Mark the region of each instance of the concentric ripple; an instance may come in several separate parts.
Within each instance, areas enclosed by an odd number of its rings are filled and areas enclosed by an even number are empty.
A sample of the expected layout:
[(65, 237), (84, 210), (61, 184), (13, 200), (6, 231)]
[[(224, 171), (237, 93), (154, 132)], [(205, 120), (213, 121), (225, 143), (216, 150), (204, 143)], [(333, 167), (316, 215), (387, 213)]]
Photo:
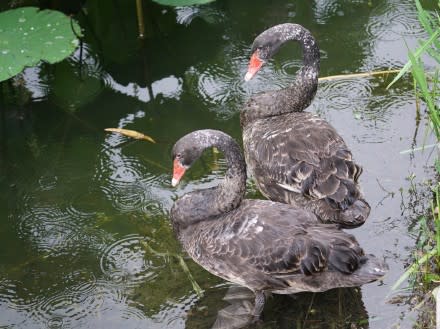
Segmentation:
[(107, 281), (97, 281), (90, 289), (82, 290), (81, 287), (72, 287), (67, 291), (61, 291), (53, 295), (42, 299), (32, 311), (32, 317), (35, 322), (40, 323), (42, 328), (71, 328), (75, 327), (82, 328), (96, 328), (112, 324), (114, 320), (121, 321), (127, 324), (128, 323), (127, 327), (136, 327), (143, 323), (145, 327), (147, 318), (143, 312), (127, 304), (127, 299), (121, 290), (115, 290), (113, 286), (109, 285)]
[(145, 257), (146, 249), (141, 243), (144, 238), (137, 235), (129, 235), (107, 247), (103, 252), (100, 259), (100, 266), (102, 271), (110, 281), (116, 284), (130, 287), (138, 285), (146, 281), (154, 279), (157, 275), (157, 271), (161, 268), (161, 265), (155, 265), (152, 260)]
[(198, 91), (198, 95), (210, 110), (214, 110), (218, 114), (223, 117), (228, 117), (237, 112), (237, 109), (231, 104), (240, 104), (244, 93), (242, 86), (242, 80), (235, 74), (226, 71), (220, 65), (214, 65), (202, 70), (192, 67), (186, 73), (187, 78), (189, 83), (193, 85), (190, 89)]
[(44, 175), (43, 177), (42, 175), (38, 181), (41, 190), (46, 191), (52, 190), (55, 189), (56, 186), (58, 181), (58, 177), (57, 176), (49, 175)]
[(179, 24), (188, 25), (196, 18), (200, 18), (209, 23), (213, 24), (217, 24), (221, 23), (225, 16), (219, 11), (211, 7), (207, 6), (199, 6), (201, 7), (193, 6), (185, 6), (183, 7), (178, 7), (175, 9), (176, 13), (176, 20)]
[(39, 250), (43, 252), (49, 252), (54, 256), (64, 252), (68, 249), (70, 244), (74, 243), (82, 233), (80, 222), (83, 220), (76, 218), (72, 218), (70, 214), (56, 206), (52, 205), (43, 205), (35, 204), (31, 207), (25, 209), (23, 214), (19, 216), (18, 226), (19, 236), (33, 244)]
[[(336, 111), (338, 111), (336, 122), (334, 122), (335, 128), (343, 134), (350, 134), (357, 140), (362, 143), (383, 143), (388, 141), (394, 135), (399, 132), (389, 124), (395, 114), (405, 109), (413, 103), (413, 97), (409, 90), (401, 90), (396, 88), (385, 91), (383, 88), (384, 83), (375, 78), (358, 78), (356, 79), (346, 79), (331, 81), (326, 81), (321, 83), (315, 100), (312, 104), (313, 111), (326, 115), (330, 115)], [(353, 132), (353, 126), (349, 127), (339, 124), (339, 122), (351, 122), (355, 118), (359, 129)]]
[(96, 168), (95, 179), (100, 188), (112, 202), (115, 208), (122, 212), (142, 211), (152, 209), (160, 209), (159, 205), (161, 200), (156, 197), (156, 191), (158, 195), (163, 188), (158, 177), (146, 171), (144, 166), (137, 157), (129, 157), (122, 154), (120, 148), (111, 148), (104, 151), (98, 166)]
[(325, 1), (315, 1), (315, 4), (314, 13), (317, 23), (321, 24), (325, 24), (328, 20), (336, 15), (341, 16), (343, 16), (343, 12), (341, 8), (340, 7), (339, 1), (332, 0), (328, 1), (329, 0)]
[(398, 40), (405, 36), (422, 37), (426, 34), (425, 33), (418, 20), (417, 15), (412, 2), (405, 2), (397, 1), (393, 3), (384, 2), (382, 6), (375, 8), (369, 21), (367, 26), (367, 30), (372, 39), (388, 41)]
[(364, 78), (360, 79), (356, 79), (344, 79), (320, 83), (319, 90), (319, 98), (326, 102), (326, 106), (340, 110), (349, 108), (353, 110), (362, 110), (367, 107), (371, 97), (372, 89), (369, 79)]
[[(247, 97), (254, 93), (271, 89), (279, 89), (288, 86), (291, 82), (296, 71), (301, 65), (301, 59), (296, 59), (283, 62), (280, 69), (269, 63), (253, 78), (251, 83), (244, 83), (244, 73), (242, 69), (247, 66), (248, 56), (237, 56), (232, 59), (231, 63), (225, 63), (202, 68), (192, 67), (186, 73), (186, 78), (192, 89), (198, 91), (198, 95), (209, 109), (214, 111), (222, 117), (227, 118), (240, 110), (237, 105), (242, 104)], [(226, 50), (232, 54), (238, 53), (239, 48), (243, 54), (244, 46), (237, 46), (232, 49)]]
[(1, 326), (9, 326), (10, 328), (14, 328), (25, 327), (25, 323), (29, 322), (27, 314), (28, 310), (32, 309), (36, 307), (36, 303), (34, 299), (30, 297), (26, 297), (17, 295), (17, 283), (10, 280), (2, 280), (0, 283), (0, 294), (1, 316), (0, 322)]

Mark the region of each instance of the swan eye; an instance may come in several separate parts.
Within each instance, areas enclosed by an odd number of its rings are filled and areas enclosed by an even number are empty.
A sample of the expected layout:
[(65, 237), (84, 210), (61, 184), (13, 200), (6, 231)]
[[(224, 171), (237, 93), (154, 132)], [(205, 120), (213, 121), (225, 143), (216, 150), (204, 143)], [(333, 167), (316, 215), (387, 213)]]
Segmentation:
[(175, 158), (180, 159), (182, 157), (181, 153), (177, 153), (175, 157)]

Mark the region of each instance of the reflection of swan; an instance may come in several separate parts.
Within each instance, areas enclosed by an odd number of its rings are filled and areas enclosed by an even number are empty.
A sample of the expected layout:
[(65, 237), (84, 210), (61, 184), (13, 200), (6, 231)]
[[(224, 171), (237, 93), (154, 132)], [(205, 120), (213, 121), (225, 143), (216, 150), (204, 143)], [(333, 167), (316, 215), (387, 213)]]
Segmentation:
[[(300, 293), (293, 295), (274, 296), (268, 299), (262, 327), (267, 328), (326, 328), (348, 328), (357, 327), (368, 328), (368, 314), (363, 303), (360, 288), (337, 288), (319, 294), (311, 293)], [(246, 288), (233, 285), (228, 287), (210, 289), (208, 294), (197, 303), (197, 307), (193, 307), (186, 321), (186, 328), (190, 329), (199, 328), (225, 329), (251, 328), (253, 301), (253, 293)]]
[(245, 79), (249, 80), (256, 74), (263, 64), (273, 56), (285, 42), (292, 40), (299, 41), (303, 50), (303, 66), (298, 72), (292, 85), (282, 90), (265, 92), (254, 95), (247, 103), (241, 115), (241, 123), (243, 130), (243, 139), (246, 161), (260, 191), (268, 198), (275, 201), (289, 203), (314, 212), (322, 221), (339, 223), (347, 228), (359, 226), (364, 223), (370, 212), (370, 207), (363, 198), (358, 186), (358, 179), (362, 171), (361, 167), (353, 162), (351, 153), (342, 138), (328, 122), (310, 113), (301, 112), (309, 105), (315, 94), (317, 89), (320, 56), (317, 44), (309, 31), (297, 24), (281, 24), (264, 31), (255, 40), (252, 48), (253, 53)]
[(177, 184), (185, 172), (201, 155), (206, 148), (215, 147), (224, 153), (228, 166), (225, 178), (217, 187), (196, 191), (186, 194), (175, 202), (171, 210), (171, 218), (176, 235), (185, 249), (194, 260), (210, 272), (227, 280), (249, 288), (255, 292), (255, 302), (252, 314), (257, 318), (263, 309), (266, 291), (282, 294), (287, 294), (305, 291), (323, 291), (337, 287), (356, 286), (379, 279), (385, 274), (386, 265), (371, 255), (365, 256), (354, 237), (338, 229), (336, 225), (321, 224), (312, 213), (285, 204), (272, 202), (267, 200), (242, 200), (245, 192), (246, 174), (245, 163), (237, 143), (229, 136), (219, 131), (211, 130), (199, 130), (182, 137), (173, 147), (173, 185)]

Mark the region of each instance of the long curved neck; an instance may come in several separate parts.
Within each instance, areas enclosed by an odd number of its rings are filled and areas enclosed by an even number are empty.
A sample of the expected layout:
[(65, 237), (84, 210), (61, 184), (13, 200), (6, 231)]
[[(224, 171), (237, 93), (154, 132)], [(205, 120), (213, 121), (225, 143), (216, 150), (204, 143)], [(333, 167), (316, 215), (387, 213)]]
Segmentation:
[(317, 91), (320, 57), (319, 48), (312, 34), (306, 29), (299, 25), (287, 23), (278, 26), (276, 31), (281, 37), (281, 44), (291, 40), (297, 41), (301, 44), (303, 55), (303, 65), (298, 71), (292, 84), (286, 88), (279, 90), (260, 93), (255, 95), (248, 101), (242, 114), (242, 124), (256, 119), (284, 114), (292, 112), (300, 112), (309, 106)]
[(238, 207), (245, 194), (246, 182), (246, 168), (244, 159), (239, 146), (231, 137), (218, 131), (210, 130), (203, 130), (198, 137), (198, 142), (202, 144), (204, 148), (215, 147), (223, 153), (227, 162), (228, 168), (223, 179), (217, 187), (192, 192), (185, 195), (176, 201), (171, 211), (171, 216), (175, 230), (178, 232), (182, 229), (201, 221), (213, 219), (222, 214), (230, 211)]

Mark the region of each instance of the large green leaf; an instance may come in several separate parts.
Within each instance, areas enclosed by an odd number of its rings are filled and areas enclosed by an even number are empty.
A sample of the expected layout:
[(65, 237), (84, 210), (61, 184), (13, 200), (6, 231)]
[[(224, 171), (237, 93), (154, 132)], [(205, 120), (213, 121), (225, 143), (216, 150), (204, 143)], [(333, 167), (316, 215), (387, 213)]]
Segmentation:
[(158, 3), (163, 5), (174, 6), (188, 6), (198, 4), (203, 4), (215, 1), (216, 0), (152, 0)]
[(78, 44), (78, 40), (72, 28), (79, 33), (80, 29), (77, 23), (60, 12), (51, 10), (44, 10), (40, 11), (35, 7), (24, 7), (6, 11), (0, 14), (0, 81), (6, 80), (22, 71), (25, 67), (36, 65), (39, 61), (44, 60), (50, 63), (54, 63), (62, 60), (69, 56), (75, 49)]

